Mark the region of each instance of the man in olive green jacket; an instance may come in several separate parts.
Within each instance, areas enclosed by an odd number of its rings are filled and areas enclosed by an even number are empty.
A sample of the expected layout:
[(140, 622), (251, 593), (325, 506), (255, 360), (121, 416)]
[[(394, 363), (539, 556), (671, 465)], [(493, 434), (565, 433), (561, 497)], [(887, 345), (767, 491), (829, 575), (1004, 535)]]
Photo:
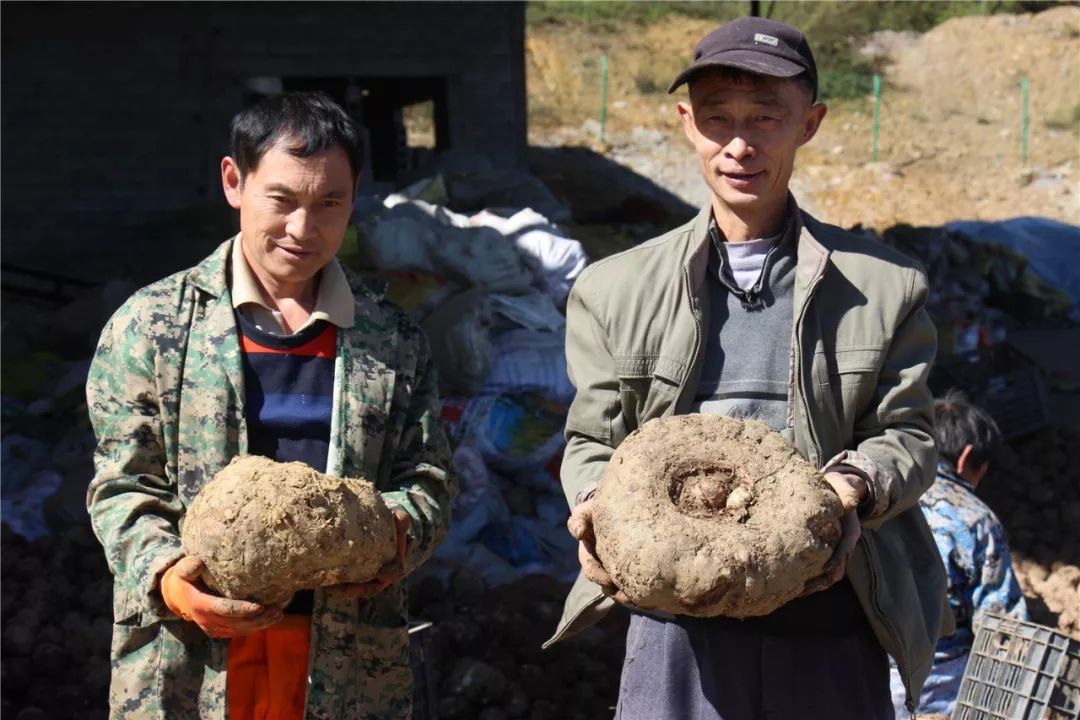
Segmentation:
[[(423, 333), (404, 313), (339, 266), (335, 257), (347, 226), (361, 164), (355, 128), (341, 109), (323, 96), (301, 93), (271, 99), (242, 113), (234, 123), (234, 153), (221, 164), (225, 193), (241, 216), (241, 232), (196, 266), (139, 290), (115, 314), (102, 333), (88, 379), (88, 406), (97, 438), (96, 473), (88, 492), (88, 510), (115, 577), (111, 718), (206, 719), (243, 716), (239, 700), (265, 704), (266, 698), (232, 696), (230, 642), (270, 628), (283, 619), (281, 610), (216, 597), (198, 582), (199, 559), (186, 556), (179, 537), (184, 513), (201, 488), (234, 457), (259, 450), (255, 442), (278, 426), (298, 430), (294, 445), (318, 449), (312, 462), (333, 476), (369, 478), (398, 517), (400, 564), (365, 585), (316, 589), (298, 618), (311, 637), (298, 651), (308, 667), (298, 666), (294, 714), (271, 708), (271, 716), (331, 720), (409, 718), (412, 692), (404, 587), (396, 580), (429, 557), (445, 533), (455, 486), (449, 472), (449, 448), (440, 424), (433, 364)], [(300, 421), (271, 417), (253, 405), (269, 409), (275, 400), (250, 378), (268, 382), (270, 377), (250, 373), (249, 333), (284, 345), (312, 331), (327, 340), (322, 373), (326, 399), (304, 397)], [(176, 590), (171, 601), (163, 589), (170, 577)]]
[[(689, 101), (679, 103), (679, 113), (713, 197), (693, 221), (662, 236), (591, 266), (579, 278), (568, 301), (567, 359), (577, 392), (566, 426), (568, 444), (561, 472), (584, 571), (570, 593), (560, 625), (549, 644), (582, 630), (602, 617), (616, 602), (627, 602), (596, 556), (591, 533), (591, 497), (616, 446), (649, 419), (696, 411), (765, 418), (823, 472), (844, 503), (843, 537), (825, 575), (807, 586), (807, 595), (846, 588), (870, 638), (896, 659), (910, 697), (918, 697), (944, 622), (945, 578), (917, 500), (933, 480), (936, 457), (931, 432), (933, 404), (925, 382), (936, 350), (935, 329), (925, 310), (927, 280), (915, 262), (877, 243), (817, 221), (797, 208), (786, 190), (797, 148), (812, 139), (826, 111), (816, 100), (816, 69), (806, 41), (795, 28), (749, 17), (721, 27), (698, 43), (694, 63), (671, 86), (689, 82)], [(619, 718), (722, 718), (795, 717), (794, 710), (769, 710), (777, 695), (788, 694), (800, 717), (888, 717), (892, 715), (884, 654), (872, 659), (874, 696), (857, 710), (841, 698), (819, 715), (811, 706), (818, 698), (801, 698), (791, 675), (761, 681), (757, 665), (736, 671), (739, 676), (715, 692), (709, 685), (722, 670), (708, 666), (696, 636), (711, 626), (660, 620), (634, 609), (619, 705)], [(843, 666), (816, 671), (813, 658), (797, 658), (800, 673), (859, 674), (859, 658), (842, 659)], [(724, 381), (749, 366), (749, 394)], [(756, 366), (780, 368), (781, 383), (774, 376), (753, 385)], [(785, 632), (828, 619), (795, 615)], [(729, 698), (759, 687), (759, 695), (736, 707)], [(738, 278), (756, 251), (759, 260), (748, 282)], [(745, 345), (730, 344), (734, 325), (740, 325)], [(697, 681), (676, 677), (684, 664)], [(766, 324), (778, 316), (785, 323), (780, 330)], [(647, 638), (649, 625), (667, 624)], [(748, 622), (738, 628), (770, 627)]]

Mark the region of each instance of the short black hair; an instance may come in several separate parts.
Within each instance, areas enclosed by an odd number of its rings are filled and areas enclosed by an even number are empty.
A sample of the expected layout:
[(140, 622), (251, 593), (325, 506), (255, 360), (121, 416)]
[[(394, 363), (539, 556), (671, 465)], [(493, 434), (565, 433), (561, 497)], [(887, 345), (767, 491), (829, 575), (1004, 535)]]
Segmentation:
[(810, 95), (812, 105), (817, 103), (818, 99), (818, 89), (816, 80), (807, 72), (804, 71), (791, 79), (803, 88), (806, 93)]
[(939, 457), (951, 464), (955, 468), (956, 463), (965, 446), (972, 445), (970, 460), (978, 468), (992, 459), (1000, 447), (1002, 439), (999, 427), (986, 410), (970, 402), (962, 391), (952, 389), (935, 401), (935, 424), (934, 433)]
[[(729, 80), (747, 80), (755, 85), (763, 79), (776, 77), (753, 72), (740, 68), (728, 66), (706, 66), (699, 69), (687, 78), (687, 86), (696, 77), (708, 72)], [(817, 102), (817, 85), (814, 79), (809, 73), (804, 71), (794, 76), (786, 78), (775, 78), (781, 80), (789, 80), (795, 82), (811, 99), (811, 106)]]
[(294, 156), (307, 157), (335, 146), (341, 147), (349, 161), (354, 183), (358, 180), (363, 164), (363, 151), (357, 126), (344, 110), (327, 95), (320, 92), (290, 92), (266, 97), (238, 113), (233, 119), (231, 129), (231, 150), (242, 177), (256, 169), (262, 157), (283, 139), (293, 140), (285, 149)]

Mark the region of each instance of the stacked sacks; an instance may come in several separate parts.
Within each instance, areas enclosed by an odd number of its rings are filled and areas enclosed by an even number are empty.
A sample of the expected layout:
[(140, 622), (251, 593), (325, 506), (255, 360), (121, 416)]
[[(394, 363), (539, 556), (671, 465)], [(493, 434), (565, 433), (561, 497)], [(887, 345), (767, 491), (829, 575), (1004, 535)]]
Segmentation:
[(416, 184), (359, 217), (358, 257), (362, 269), (386, 282), (388, 298), (397, 301), (423, 326), (430, 340), (444, 400), (443, 417), (455, 449), (454, 463), (462, 483), (451, 531), (428, 571), (446, 582), (454, 568), (469, 567), (491, 587), (537, 572), (568, 580), (576, 570), (575, 544), (564, 528), (568, 513), (559, 485), (557, 468), (564, 443), (562, 433), (572, 392), (565, 363), (565, 318), (562, 311), (571, 286), (588, 261), (579, 242), (567, 238), (544, 216), (528, 208), (485, 210), (469, 215), (451, 211), (444, 183), (437, 179)]
[[(440, 372), (442, 395), (480, 395), (497, 349), (498, 336), (506, 330), (525, 329), (541, 333), (560, 333), (565, 323), (560, 311), (573, 282), (587, 261), (580, 243), (562, 236), (561, 232), (543, 216), (528, 209), (514, 211), (507, 218), (488, 210), (469, 217), (443, 207), (407, 194), (390, 195), (381, 205), (359, 217), (358, 263), (361, 270), (378, 276), (387, 283), (388, 298), (397, 301), (423, 325), (436, 348), (436, 359)], [(424, 186), (411, 192), (436, 200), (446, 198)], [(559, 343), (543, 343), (554, 354)]]
[(576, 544), (565, 527), (569, 512), (558, 481), (566, 413), (574, 392), (566, 372), (564, 306), (572, 283), (587, 262), (582, 247), (533, 209), (483, 211), (469, 216), (451, 212), (436, 180), (387, 199), (382, 210), (365, 216), (361, 229), (360, 256), (364, 268), (388, 282), (388, 296), (403, 306), (427, 331), (439, 370), (443, 421), (454, 449), (453, 462), (460, 486), (449, 534), (432, 559), (409, 579), (412, 615), (434, 622), (429, 667), (435, 668), (439, 717), (496, 720), (511, 718), (591, 718), (606, 713), (615, 699), (624, 637), (616, 619), (544, 654), (538, 649), (557, 619), (567, 586), (577, 572)]

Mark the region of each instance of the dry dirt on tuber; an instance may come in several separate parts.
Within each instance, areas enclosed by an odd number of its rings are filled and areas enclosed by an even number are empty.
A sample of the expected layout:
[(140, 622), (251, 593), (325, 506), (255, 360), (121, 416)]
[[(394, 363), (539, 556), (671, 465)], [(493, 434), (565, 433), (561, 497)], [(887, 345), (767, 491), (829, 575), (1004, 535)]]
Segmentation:
[(840, 501), (825, 480), (786, 440), (762, 423), (707, 415), (686, 415), (649, 421), (621, 444), (614, 455), (593, 501), (597, 555), (617, 583), (637, 606), (696, 616), (748, 617), (768, 614), (800, 594), (806, 581), (820, 574), (839, 536)]
[(206, 566), (205, 580), (210, 588), (227, 597), (275, 605), (286, 604), (296, 591), (336, 584), (369, 581), (384, 564), (395, 558), (396, 534), (393, 516), (372, 484), (365, 480), (324, 476), (303, 463), (278, 463), (260, 456), (247, 456), (235, 459), (201, 490), (186, 514), (181, 538), (186, 552), (203, 560)]

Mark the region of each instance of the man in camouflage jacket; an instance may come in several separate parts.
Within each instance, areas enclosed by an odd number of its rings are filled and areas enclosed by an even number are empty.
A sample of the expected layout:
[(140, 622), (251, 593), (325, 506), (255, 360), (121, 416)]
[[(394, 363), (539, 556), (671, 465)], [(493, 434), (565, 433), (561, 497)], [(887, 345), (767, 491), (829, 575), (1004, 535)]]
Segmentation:
[[(110, 705), (112, 718), (225, 718), (228, 640), (218, 639), (169, 610), (159, 587), (164, 574), (185, 556), (179, 533), (186, 507), (216, 472), (249, 449), (241, 346), (231, 293), (233, 245), (243, 241), (247, 208), (241, 207), (241, 233), (196, 266), (135, 292), (103, 330), (87, 383), (89, 411), (98, 440), (95, 475), (88, 492), (88, 509), (115, 578)], [(449, 472), (449, 449), (439, 421), (433, 364), (422, 332), (398, 308), (346, 273), (354, 301), (352, 326), (337, 328), (327, 474), (365, 477), (376, 484), (390, 508), (407, 513), (409, 530), (403, 573), (423, 562), (445, 534), (455, 487)], [(404, 587), (396, 582), (368, 599), (332, 589), (316, 589), (313, 600), (305, 718), (408, 718), (412, 692)], [(332, 263), (353, 203), (349, 197), (319, 201), (307, 209), (311, 217), (345, 202), (345, 221), (335, 224), (327, 267)], [(300, 150), (285, 149), (301, 163), (312, 144), (300, 136)], [(340, 151), (323, 147), (314, 157)], [(351, 155), (354, 194), (357, 165)], [(289, 262), (310, 259), (301, 252)]]

